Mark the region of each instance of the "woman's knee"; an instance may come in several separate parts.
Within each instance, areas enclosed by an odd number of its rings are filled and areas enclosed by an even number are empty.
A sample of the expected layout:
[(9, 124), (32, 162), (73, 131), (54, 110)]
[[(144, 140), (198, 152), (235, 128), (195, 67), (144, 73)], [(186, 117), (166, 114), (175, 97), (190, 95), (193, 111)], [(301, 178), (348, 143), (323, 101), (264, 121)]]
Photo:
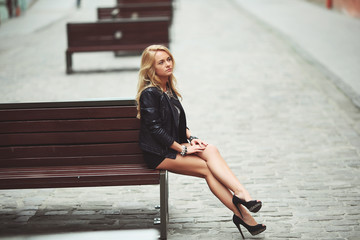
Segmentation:
[(219, 152), (218, 148), (214, 145), (212, 144), (208, 144), (206, 147), (205, 151), (212, 153), (219, 153)]
[(215, 145), (211, 144), (208, 144), (203, 152), (196, 154), (200, 157), (206, 162), (208, 163), (210, 161), (215, 161), (221, 157), (220, 153), (218, 149)]
[(218, 149), (215, 145), (211, 144), (208, 144), (205, 149), (199, 156), (203, 158), (206, 161), (208, 161), (210, 157), (214, 156), (218, 156), (220, 154)]

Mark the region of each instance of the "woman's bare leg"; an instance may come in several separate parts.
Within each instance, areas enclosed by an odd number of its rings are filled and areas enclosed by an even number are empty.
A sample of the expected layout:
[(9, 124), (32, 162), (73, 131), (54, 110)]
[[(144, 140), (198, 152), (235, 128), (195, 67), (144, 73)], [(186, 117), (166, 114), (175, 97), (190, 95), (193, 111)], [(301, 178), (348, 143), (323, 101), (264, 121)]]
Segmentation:
[[(166, 158), (156, 169), (163, 169), (172, 172), (180, 174), (198, 177), (204, 178), (213, 194), (228, 208), (236, 215), (240, 217), (241, 216), (235, 206), (232, 202), (232, 194), (227, 187), (224, 186), (212, 173), (209, 169), (207, 164), (204, 160), (199, 157), (195, 155), (189, 155), (184, 157), (177, 155), (176, 159), (172, 159)], [(254, 218), (241, 206), (240, 207), (241, 213), (243, 214), (245, 222), (250, 225), (255, 225), (257, 224)]]
[(218, 150), (214, 145), (209, 144), (203, 152), (196, 154), (200, 157), (205, 160), (207, 164), (209, 169), (212, 173), (217, 179), (219, 181), (229, 189), (237, 196), (242, 199), (248, 201), (253, 200), (248, 192), (243, 186), (231, 170), (224, 159), (223, 159)]

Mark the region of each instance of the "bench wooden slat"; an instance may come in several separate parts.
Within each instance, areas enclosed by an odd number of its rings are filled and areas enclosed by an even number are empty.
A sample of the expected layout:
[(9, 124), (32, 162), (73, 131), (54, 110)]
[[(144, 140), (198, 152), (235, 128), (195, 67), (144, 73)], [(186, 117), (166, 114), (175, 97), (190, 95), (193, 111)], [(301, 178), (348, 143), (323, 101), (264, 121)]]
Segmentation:
[[(56, 178), (32, 180), (33, 181), (25, 181), (22, 179), (11, 179), (1, 180), (0, 185), (0, 189), (23, 189), (46, 188), (55, 188), (78, 187), (90, 187), (113, 186), (117, 186), (140, 185), (151, 185), (158, 184), (158, 181), (154, 179), (147, 174), (143, 176), (139, 176), (135, 178), (119, 178), (119, 176), (109, 177), (103, 177), (82, 179), (78, 181), (71, 179)], [(159, 176), (156, 177), (159, 178)]]
[(122, 175), (126, 175), (130, 174), (137, 175), (146, 173), (156, 175), (158, 174), (158, 172), (146, 168), (143, 164), (139, 164), (117, 165), (114, 164), (110, 166), (108, 165), (100, 165), (92, 166), (94, 165), (72, 166), (57, 166), (53, 167), (49, 166), (38, 168), (39, 167), (16, 168), (12, 168), (0, 169), (0, 179), (7, 179), (30, 178), (28, 179), (35, 178), (64, 177), (101, 176)]
[(88, 156), (115, 155), (119, 154), (124, 155), (142, 153), (137, 142), (132, 143), (126, 143), (118, 144), (120, 143), (108, 144), (96, 144), (78, 145), (58, 146), (54, 145), (44, 146), (17, 147), (0, 147), (0, 159), (31, 157), (29, 158), (42, 157), (57, 157)]
[(54, 108), (76, 108), (80, 107), (85, 109), (92, 108), (99, 108), (99, 109), (103, 108), (107, 109), (109, 107), (119, 107), (134, 108), (135, 100), (129, 99), (108, 100), (104, 99), (97, 99), (99, 100), (76, 101), (53, 102), (33, 102), (11, 103), (0, 103), (0, 109), (6, 109), (10, 110), (17, 109), (30, 109), (37, 108), (39, 109), (46, 108), (50, 110)]
[(124, 166), (122, 165), (113, 165), (109, 166), (105, 165), (93, 166), (81, 166), (81, 168), (67, 167), (59, 167), (53, 168), (49, 167), (45, 167), (41, 169), (37, 168), (14, 168), (0, 169), (0, 189), (8, 189), (6, 184), (11, 182), (11, 189), (20, 188), (55, 187), (69, 187), (98, 186), (112, 186), (121, 184), (132, 185), (136, 185), (159, 184), (159, 171), (149, 170), (145, 169), (143, 165), (133, 165)]
[(97, 8), (97, 13), (98, 19), (106, 19), (129, 18), (137, 18), (160, 17), (169, 17), (171, 20), (173, 13), (173, 8), (171, 2), (160, 2), (156, 3), (147, 3), (125, 4), (119, 4), (115, 7), (109, 7)]
[(135, 44), (130, 46), (120, 45), (115, 45), (103, 46), (102, 47), (100, 43), (95, 43), (93, 44), (97, 46), (86, 45), (82, 45), (81, 42), (78, 42), (79, 46), (74, 46), (70, 47), (67, 49), (67, 53), (84, 52), (97, 52), (112, 51), (127, 52), (131, 52), (132, 55), (141, 55), (144, 49), (150, 45), (154, 44), (158, 44), (168, 46), (167, 42), (163, 42), (157, 41), (150, 44)]
[(173, 1), (171, 0), (117, 0), (117, 3), (120, 4), (127, 4), (144, 3), (156, 3), (154, 4), (159, 3), (168, 2), (168, 3)]
[(139, 130), (130, 130), (126, 131), (102, 131), (80, 132), (66, 132), (44, 133), (24, 133), (4, 134), (0, 134), (0, 146), (22, 146), (31, 145), (29, 146), (38, 145), (49, 145), (80, 144), (113, 143), (130, 142), (134, 142), (138, 140)]
[(144, 164), (143, 155), (139, 153), (137, 154), (120, 155), (98, 156), (83, 156), (61, 157), (41, 157), (31, 158), (27, 157), (23, 158), (10, 158), (0, 159), (0, 164), (3, 168), (20, 167), (25, 167), (44, 166), (46, 162), (46, 166), (66, 166), (73, 165), (77, 166), (86, 165), (101, 165), (105, 164), (109, 165), (116, 164)]
[(48, 108), (20, 109), (2, 109), (2, 106), (0, 104), (0, 121), (17, 121), (34, 120), (73, 119), (85, 119), (92, 118), (90, 119), (103, 118), (121, 118), (132, 117), (136, 116), (137, 111), (134, 107), (130, 106), (120, 106), (98, 107), (73, 107), (69, 108), (59, 107)]
[(73, 131), (71, 132), (82, 131), (89, 131), (124, 130), (128, 130), (139, 129), (140, 121), (134, 121), (134, 119), (124, 118), (118, 119), (101, 119), (61, 120), (30, 121), (0, 122), (0, 133), (26, 133), (35, 132), (39, 133), (44, 132), (66, 132)]

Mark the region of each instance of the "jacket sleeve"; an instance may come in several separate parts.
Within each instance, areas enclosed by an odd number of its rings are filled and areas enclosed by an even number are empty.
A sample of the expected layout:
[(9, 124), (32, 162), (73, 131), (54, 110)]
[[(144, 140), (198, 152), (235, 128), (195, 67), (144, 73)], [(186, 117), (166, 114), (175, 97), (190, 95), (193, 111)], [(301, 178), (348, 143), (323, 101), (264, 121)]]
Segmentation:
[(142, 122), (142, 124), (145, 124), (145, 128), (149, 131), (154, 138), (162, 144), (169, 147), (174, 143), (174, 138), (166, 132), (166, 131), (163, 127), (163, 125), (160, 113), (160, 101), (159, 97), (156, 92), (152, 91), (148, 91), (144, 90), (141, 95), (139, 103), (140, 103), (140, 111)]

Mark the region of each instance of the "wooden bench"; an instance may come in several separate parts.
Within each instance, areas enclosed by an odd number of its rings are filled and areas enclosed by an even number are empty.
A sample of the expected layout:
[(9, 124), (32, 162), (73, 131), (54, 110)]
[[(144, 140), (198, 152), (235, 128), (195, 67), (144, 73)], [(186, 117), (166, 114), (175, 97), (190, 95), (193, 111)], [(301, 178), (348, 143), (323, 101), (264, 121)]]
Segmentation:
[(104, 19), (132, 18), (134, 19), (138, 18), (155, 17), (169, 17), (172, 22), (173, 11), (172, 2), (161, 2), (159, 3), (150, 3), (128, 4), (120, 4), (114, 7), (104, 8), (97, 8), (97, 15), (99, 20)]
[(140, 122), (136, 117), (136, 108), (133, 100), (115, 100), (111, 101), (60, 102), (52, 103), (24, 103), (0, 104), (0, 189), (56, 188), (79, 187), (121, 186), (132, 185), (160, 185), (160, 230), (162, 239), (166, 239), (167, 235), (168, 211), (168, 190), (167, 171), (161, 171), (148, 169), (143, 160), (143, 156), (138, 144)]
[(145, 48), (153, 44), (159, 44), (169, 46), (169, 27), (170, 21), (168, 17), (160, 17), (156, 18), (127, 19), (105, 20), (96, 22), (82, 23), (67, 23), (67, 38), (68, 46), (66, 52), (66, 73), (72, 73), (72, 54), (78, 52), (97, 52), (101, 51), (124, 52), (128, 54), (136, 54), (140, 55)]
[(117, 3), (120, 4), (128, 4), (145, 3), (161, 3), (159, 2), (163, 3), (164, 2), (171, 3), (174, 1), (170, 0), (117, 0)]

